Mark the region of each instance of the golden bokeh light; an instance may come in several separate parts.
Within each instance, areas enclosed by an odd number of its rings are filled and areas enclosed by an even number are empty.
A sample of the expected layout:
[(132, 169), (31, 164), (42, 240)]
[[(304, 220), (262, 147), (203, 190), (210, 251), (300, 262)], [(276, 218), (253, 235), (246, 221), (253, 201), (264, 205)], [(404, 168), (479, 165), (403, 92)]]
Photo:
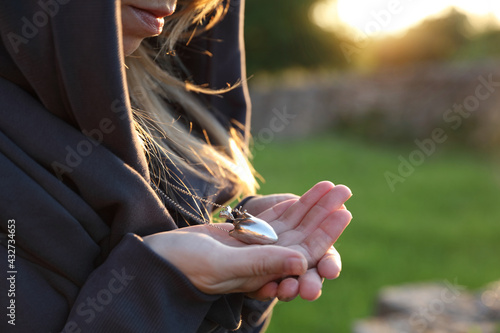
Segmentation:
[(473, 24), (481, 25), (481, 22), (498, 23), (500, 19), (500, 2), (489, 0), (422, 0), (418, 1), (400, 0), (320, 0), (312, 7), (311, 14), (313, 21), (326, 30), (348, 30), (352, 33), (368, 37), (376, 37), (391, 34), (397, 34), (417, 25), (427, 18), (442, 15), (453, 7), (469, 16)]

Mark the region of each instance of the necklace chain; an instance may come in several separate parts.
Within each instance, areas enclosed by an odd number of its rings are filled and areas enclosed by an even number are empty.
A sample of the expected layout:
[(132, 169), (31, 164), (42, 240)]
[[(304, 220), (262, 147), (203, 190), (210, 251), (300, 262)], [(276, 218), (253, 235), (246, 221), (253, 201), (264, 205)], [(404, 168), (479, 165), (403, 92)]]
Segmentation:
[[(166, 200), (177, 208), (181, 212), (202, 223), (225, 232), (242, 242), (249, 244), (259, 244), (263, 245), (268, 244), (273, 244), (278, 241), (278, 237), (272, 227), (266, 222), (247, 213), (247, 210), (241, 211), (239, 207), (233, 211), (230, 206), (223, 206), (210, 201), (209, 200), (192, 194), (187, 190), (181, 188), (175, 185), (170, 184), (168, 185), (187, 195), (220, 208), (223, 208), (219, 215), (233, 221), (234, 229), (230, 230), (225, 229), (197, 216), (183, 207), (172, 198), (168, 197), (157, 185), (150, 181), (152, 188)], [(233, 213), (237, 214), (238, 218), (234, 217)]]
[[(221, 205), (209, 200), (198, 196), (189, 192), (187, 189), (179, 187), (179, 186), (172, 184), (169, 181), (168, 186), (169, 186), (181, 192), (182, 193), (192, 197), (201, 201), (215, 206), (219, 208), (223, 208), (226, 206)], [(161, 191), (153, 182), (152, 184)], [(164, 194), (163, 191), (161, 193), (165, 195), (165, 192)]]
[[(162, 196), (166, 200), (173, 205), (180, 211), (194, 219), (199, 222), (227, 232), (227, 230), (213, 224), (208, 221), (197, 216), (183, 207), (178, 203), (174, 200), (168, 196), (155, 184), (151, 181), (150, 183), (154, 190)], [(211, 204), (219, 208), (228, 208), (226, 207), (195, 195), (184, 189), (170, 183), (169, 182), (169, 186), (187, 195), (206, 203)]]

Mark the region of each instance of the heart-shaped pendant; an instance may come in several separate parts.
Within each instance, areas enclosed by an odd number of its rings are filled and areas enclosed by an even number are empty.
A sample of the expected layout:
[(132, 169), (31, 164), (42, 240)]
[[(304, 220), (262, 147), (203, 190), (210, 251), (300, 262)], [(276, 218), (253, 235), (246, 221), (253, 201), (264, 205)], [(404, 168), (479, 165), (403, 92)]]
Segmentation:
[(231, 236), (239, 240), (248, 244), (259, 244), (263, 245), (276, 243), (278, 241), (278, 237), (273, 228), (265, 221), (259, 218), (253, 216), (245, 211), (246, 212), (241, 213), (241, 217), (239, 217), (233, 220), (234, 229), (229, 232)]
[[(169, 184), (169, 186), (187, 195), (189, 195), (206, 203), (210, 203), (217, 207), (222, 208), (219, 214), (219, 216), (230, 220), (234, 225), (234, 229), (228, 232), (231, 236), (239, 240), (248, 244), (272, 244), (278, 242), (278, 237), (273, 228), (265, 221), (249, 214), (246, 210), (242, 212), (239, 208), (233, 211), (230, 206), (222, 206), (216, 203), (208, 201), (209, 200), (194, 195), (182, 188), (172, 184)], [(206, 220), (202, 219), (191, 213), (167, 195), (151, 181), (152, 188), (181, 212), (184, 212), (202, 224), (207, 224), (219, 229), (226, 231), (225, 229), (220, 228)]]

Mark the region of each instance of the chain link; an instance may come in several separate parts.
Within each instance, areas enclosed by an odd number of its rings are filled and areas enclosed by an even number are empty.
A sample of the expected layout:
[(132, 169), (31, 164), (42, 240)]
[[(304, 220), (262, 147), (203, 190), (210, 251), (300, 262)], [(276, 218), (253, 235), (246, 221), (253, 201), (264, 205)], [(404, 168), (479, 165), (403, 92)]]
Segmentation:
[(207, 199), (203, 198), (191, 193), (186, 189), (170, 183), (167, 185), (181, 192), (182, 193), (192, 197), (208, 204), (210, 204), (215, 206), (219, 208), (223, 208), (226, 206), (221, 205)]
[[(197, 216), (183, 207), (178, 203), (174, 200), (165, 194), (157, 185), (152, 182), (150, 182), (153, 189), (158, 193), (166, 200), (176, 207), (180, 211), (185, 214), (191, 217), (202, 224), (205, 224), (215, 228), (223, 231), (227, 232), (229, 231), (213, 224), (208, 221)], [(224, 206), (218, 204), (192, 194), (188, 192), (188, 191), (177, 186), (169, 183), (169, 187), (170, 186), (179, 191), (187, 195), (200, 200), (201, 201), (215, 206), (220, 208), (224, 208)]]

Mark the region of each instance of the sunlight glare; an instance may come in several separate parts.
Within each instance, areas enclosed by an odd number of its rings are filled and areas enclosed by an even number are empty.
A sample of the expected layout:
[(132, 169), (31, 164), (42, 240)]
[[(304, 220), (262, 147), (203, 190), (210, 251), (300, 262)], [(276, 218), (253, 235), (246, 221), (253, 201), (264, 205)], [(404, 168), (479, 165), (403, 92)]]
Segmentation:
[(375, 37), (379, 35), (398, 34), (418, 24), (427, 18), (440, 15), (450, 7), (454, 7), (470, 15), (484, 17), (488, 15), (500, 20), (500, 1), (484, 0), (423, 0), (417, 1), (405, 0), (320, 0), (313, 7), (311, 13), (312, 19), (321, 27), (328, 30), (336, 30), (349, 28), (359, 34)]

